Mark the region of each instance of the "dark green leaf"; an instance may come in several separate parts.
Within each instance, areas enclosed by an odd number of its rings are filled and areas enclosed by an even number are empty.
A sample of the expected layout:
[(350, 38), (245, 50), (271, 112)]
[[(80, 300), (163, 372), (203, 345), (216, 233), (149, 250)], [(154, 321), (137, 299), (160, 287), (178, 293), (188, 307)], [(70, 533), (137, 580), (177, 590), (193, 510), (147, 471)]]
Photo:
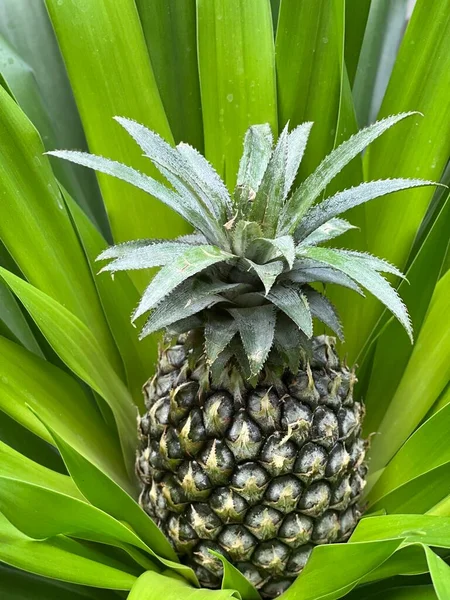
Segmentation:
[(275, 329), (276, 317), (273, 305), (259, 307), (257, 311), (252, 308), (229, 309), (230, 313), (236, 321), (244, 349), (248, 359), (252, 375), (257, 375), (263, 366), (268, 355), (273, 342)]
[(188, 278), (202, 271), (211, 265), (235, 258), (232, 254), (225, 252), (218, 247), (205, 245), (205, 246), (192, 247), (187, 250), (176, 258), (172, 263), (162, 268), (154, 278), (144, 293), (142, 298), (136, 310), (133, 315), (133, 321), (146, 312), (154, 307), (179, 285)]
[(302, 292), (290, 286), (277, 285), (273, 287), (267, 297), (270, 301), (287, 315), (307, 337), (311, 337), (313, 332), (312, 325), (312, 318), (310, 309), (306, 298)]

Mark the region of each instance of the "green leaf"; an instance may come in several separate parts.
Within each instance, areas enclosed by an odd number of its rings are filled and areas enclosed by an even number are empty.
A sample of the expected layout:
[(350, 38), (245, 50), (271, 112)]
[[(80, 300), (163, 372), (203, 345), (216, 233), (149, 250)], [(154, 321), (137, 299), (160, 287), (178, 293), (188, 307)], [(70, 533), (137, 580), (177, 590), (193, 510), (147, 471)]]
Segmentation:
[(370, 492), (369, 498), (372, 503), (409, 481), (437, 467), (450, 462), (450, 449), (448, 443), (448, 433), (450, 426), (450, 405), (447, 405), (422, 424), (404, 444), (391, 460)]
[(338, 544), (316, 546), (306, 566), (287, 593), (287, 597), (291, 596), (299, 600), (334, 600), (343, 596), (356, 586), (361, 579), (371, 571), (380, 565), (392, 555), (400, 545), (398, 539), (350, 544)]
[(208, 362), (211, 364), (217, 359), (219, 355), (227, 346), (237, 332), (237, 325), (234, 319), (219, 316), (212, 319), (206, 323), (204, 332), (205, 340), (205, 350)]
[(132, 529), (146, 545), (145, 549), (141, 544), (139, 547), (149, 552), (153, 558), (161, 562), (166, 566), (178, 572), (196, 585), (197, 580), (190, 568), (180, 564), (166, 537), (139, 505), (121, 488), (103, 472), (58, 436), (49, 427), (49, 431), (53, 436), (58, 448), (62, 455), (68, 470), (75, 484), (86, 499), (96, 507), (123, 523), (128, 524)]
[(297, 372), (302, 352), (305, 344), (301, 337), (300, 332), (297, 328), (292, 327), (292, 321), (283, 313), (279, 312), (277, 315), (277, 320), (274, 341), (274, 345), (283, 358), (284, 362), (289, 365), (290, 370), (293, 372)]
[(402, 514), (417, 514), (424, 513), (431, 510), (448, 496), (448, 482), (450, 475), (450, 465), (446, 463), (406, 483), (385, 496), (382, 499), (371, 506), (371, 511), (384, 510), (389, 513)]
[(0, 410), (0, 441), (25, 456), (32, 459), (40, 464), (60, 473), (64, 473), (65, 469), (62, 460), (53, 447), (43, 440), (23, 427), (16, 421)]
[(347, 68), (350, 85), (354, 85), (353, 84), (365, 31), (369, 12), (372, 0), (346, 0), (345, 7), (345, 63)]
[(128, 568), (114, 559), (107, 557), (97, 550), (80, 542), (61, 536), (42, 541), (34, 540), (19, 531), (0, 513), (0, 560), (10, 565), (42, 576), (78, 584), (110, 589), (127, 590), (131, 588), (136, 580), (136, 576), (128, 572)]
[(159, 171), (173, 186), (181, 195), (187, 194), (191, 196), (198, 211), (203, 211), (206, 218), (212, 215), (220, 219), (220, 207), (215, 206), (208, 193), (199, 182), (196, 172), (178, 149), (173, 147), (157, 134), (133, 120), (121, 117), (115, 117), (116, 121), (122, 126), (142, 149), (146, 157), (150, 159)]
[(244, 259), (255, 272), (263, 284), (265, 289), (266, 297), (278, 277), (283, 271), (284, 266), (281, 261), (275, 261), (270, 263), (264, 264), (259, 264), (248, 259)]
[(318, 248), (312, 247), (302, 249), (302, 255), (312, 258), (328, 265), (341, 271), (363, 286), (369, 291), (393, 313), (403, 326), (412, 340), (412, 330), (407, 311), (396, 291), (390, 285), (386, 280), (358, 257), (340, 251), (327, 248)]
[(7, 271), (0, 267), (0, 274), (23, 304), (58, 355), (75, 373), (106, 400), (113, 412), (117, 424), (126, 466), (132, 472), (135, 450), (135, 408), (128, 391), (105, 356), (91, 331), (78, 319), (63, 306), (51, 298)]
[(128, 166), (112, 160), (86, 153), (60, 150), (49, 152), (48, 154), (94, 169), (100, 172), (117, 178), (125, 182), (129, 183), (153, 196), (179, 214), (189, 223), (204, 233), (209, 234), (209, 229), (203, 217), (198, 211), (198, 204), (193, 202), (189, 196), (181, 196), (176, 193), (157, 181), (146, 175)]
[[(38, 130), (47, 150), (57, 147), (87, 149), (85, 137), (65, 68), (44, 2), (40, 1), (31, 3), (27, 0), (3, 0), (0, 6), (0, 32), (13, 50), (15, 55), (11, 63), (5, 55), (3, 64), (18, 76), (15, 83), (6, 75), (8, 86), (22, 109)], [(57, 164), (54, 160), (52, 167), (58, 179), (102, 229), (105, 235), (109, 235), (109, 226), (103, 204), (94, 174), (79, 169), (72, 165)]]
[(393, 3), (382, 0), (374, 0), (371, 4), (361, 49), (353, 87), (353, 94), (358, 122), (361, 126), (366, 125), (375, 120), (388, 84), (395, 61), (399, 45), (403, 36), (407, 19), (408, 0), (400, 0)]
[(301, 291), (297, 290), (290, 286), (278, 285), (273, 287), (267, 296), (270, 301), (288, 316), (307, 337), (311, 337), (313, 330), (311, 313), (308, 302), (305, 296)]
[[(280, 124), (284, 125), (289, 121), (293, 126), (309, 121), (315, 122), (300, 169), (300, 176), (303, 180), (333, 147), (337, 128), (342, 78), (344, 31), (344, 0), (331, 1), (321, 0), (312, 3), (307, 0), (283, 0), (280, 5), (279, 18), (276, 39), (276, 55), (278, 94), (278, 108)], [(282, 233), (289, 232), (283, 228)]]
[(391, 540), (395, 538), (399, 538), (404, 540), (408, 543), (420, 543), (443, 548), (450, 548), (450, 518), (425, 515), (393, 515), (373, 516), (362, 519), (350, 539), (349, 543), (382, 540)]
[(190, 277), (204, 270), (211, 265), (234, 258), (234, 256), (226, 252), (215, 246), (207, 245), (203, 245), (195, 247), (191, 247), (166, 266), (159, 271), (145, 291), (139, 304), (133, 315), (133, 321), (155, 306), (180, 284)]
[(302, 258), (295, 261), (293, 270), (287, 274), (287, 278), (293, 282), (302, 283), (320, 282), (334, 284), (351, 289), (364, 297), (364, 294), (359, 286), (348, 276), (339, 270), (324, 266), (321, 262), (310, 259)]
[(24, 481), (34, 485), (42, 485), (58, 493), (65, 494), (79, 500), (83, 499), (71, 478), (64, 474), (59, 473), (41, 465), (31, 459), (24, 456), (4, 443), (0, 441), (0, 454), (2, 459), (0, 465), (0, 478), (14, 478), (20, 481)]
[[(380, 435), (373, 440), (371, 468), (375, 471), (385, 466), (417, 426), (443, 390), (450, 379), (450, 364), (448, 360), (450, 353), (450, 340), (445, 327), (442, 326), (442, 319), (450, 310), (450, 271), (439, 282), (434, 293), (427, 316), (423, 324), (409, 361), (395, 394), (387, 410), (379, 428)], [(405, 402), (409, 408), (405, 411)]]
[(181, 142), (177, 147), (178, 151), (190, 166), (195, 176), (197, 177), (199, 186), (201, 187), (205, 196), (211, 199), (213, 206), (217, 205), (217, 211), (222, 218), (226, 217), (230, 218), (232, 214), (232, 204), (230, 195), (223, 181), (218, 174), (210, 164), (200, 153), (190, 146)]
[[(93, 3), (89, 0), (60, 4), (59, 0), (45, 0), (67, 70), (91, 152), (120, 161), (128, 161), (144, 172), (156, 173), (128, 137), (111, 119), (117, 115), (123, 115), (143, 123), (171, 142), (172, 137), (157, 87), (135, 3), (131, 0), (119, 0), (111, 4)], [(108, 177), (98, 176), (115, 242), (146, 237), (172, 237), (186, 230), (186, 226), (174, 215), (137, 190)], [(153, 217), (148, 219), (149, 209)], [(123, 206), (128, 207), (124, 213)]]
[(241, 284), (228, 284), (220, 282), (205, 283), (196, 281), (192, 279), (181, 285), (161, 303), (153, 311), (144, 325), (141, 336), (145, 336), (161, 329), (197, 313), (220, 302), (227, 302), (226, 298), (219, 294), (238, 288)]
[(295, 180), (307, 145), (308, 140), (313, 123), (311, 122), (306, 122), (296, 127), (289, 133), (288, 140), (288, 148), (286, 166), (285, 186), (284, 191), (283, 200), (285, 200)]
[[(389, 319), (384, 314), (377, 325), (380, 329), (380, 334), (376, 341), (376, 348), (372, 366), (370, 383), (365, 394), (365, 404), (369, 408), (365, 424), (365, 430), (369, 432), (377, 430), (399, 383), (412, 353), (414, 349), (401, 334), (398, 322)], [(450, 199), (447, 200), (438, 215), (406, 274), (407, 280), (400, 283), (398, 290), (404, 300), (409, 312), (416, 335), (420, 332), (441, 268), (448, 243), (448, 221), (450, 214)]]
[(425, 547), (425, 552), (426, 554), (431, 576), (436, 593), (439, 600), (446, 600), (450, 595), (450, 566), (445, 563), (440, 557), (429, 548)]
[(65, 306), (89, 327), (119, 374), (122, 368), (120, 358), (105, 320), (90, 272), (48, 161), (42, 154), (44, 149), (35, 129), (9, 95), (0, 86), (0, 137), (3, 141), (0, 148), (0, 194), (2, 198), (2, 217), (0, 221), (0, 238), (26, 278), (34, 285)]
[(269, 0), (235, 0), (231, 3), (224, 0), (197, 0), (198, 55), (206, 156), (221, 176), (225, 176), (228, 189), (234, 189), (241, 152), (241, 142), (249, 126), (258, 123), (269, 123), (274, 134), (277, 135), (277, 117), (274, 45), (271, 10)]
[(258, 263), (266, 263), (275, 259), (284, 258), (291, 269), (295, 259), (295, 250), (294, 241), (291, 236), (282, 236), (282, 237), (270, 239), (271, 238), (261, 238), (259, 237), (250, 242), (246, 250), (246, 256), (252, 259)]
[(300, 247), (317, 245), (335, 238), (350, 230), (355, 228), (352, 224), (345, 220), (340, 218), (332, 218), (307, 235), (300, 243)]
[(100, 277), (96, 276), (97, 266), (95, 262), (96, 258), (105, 247), (106, 243), (101, 235), (81, 210), (68, 195), (63, 192), (86, 255), (105, 314), (107, 320), (123, 361), (129, 389), (137, 406), (143, 409), (142, 383), (148, 378), (148, 365), (156, 356), (156, 344), (154, 340), (140, 342), (130, 324), (130, 315), (132, 310), (137, 304), (139, 296), (135, 287), (126, 274), (121, 274), (113, 280), (104, 276)]
[(103, 260), (114, 258), (114, 260), (103, 267), (100, 271), (113, 272), (137, 269), (149, 269), (153, 267), (160, 267), (170, 263), (184, 252), (192, 248), (190, 244), (173, 241), (143, 240), (137, 240), (120, 244), (107, 249), (98, 256), (97, 260)]
[[(362, 583), (366, 584), (371, 582), (382, 581), (400, 575), (416, 575), (423, 574), (428, 572), (428, 568), (422, 545), (415, 543), (403, 546), (393, 555), (379, 567), (370, 573), (363, 579)], [(365, 591), (369, 591), (366, 587)]]
[(286, 126), (280, 135), (263, 177), (252, 204), (250, 212), (250, 219), (261, 224), (264, 233), (269, 237), (275, 234), (280, 211), (283, 205), (284, 197), (284, 190), (287, 185), (286, 174), (288, 151), (288, 128)]
[(328, 298), (310, 287), (310, 289), (306, 288), (303, 291), (308, 303), (309, 309), (313, 317), (317, 318), (330, 328), (334, 332), (335, 332), (339, 339), (343, 340), (343, 333), (341, 324), (335, 308)]
[(196, 0), (185, 0), (181, 2), (171, 3), (164, 0), (155, 0), (149, 3), (145, 0), (137, 0), (137, 6), (157, 85), (173, 136), (177, 143), (181, 141), (187, 142), (201, 151), (203, 150), (203, 130), (197, 56), (196, 29)]
[(2, 589), (3, 600), (111, 600), (111, 592), (104, 590), (82, 587), (34, 576), (34, 575), (10, 568), (4, 565), (0, 565), (0, 589)]
[(51, 437), (29, 408), (39, 412), (49, 425), (83, 454), (123, 485), (129, 485), (124, 468), (119, 445), (113, 434), (107, 427), (89, 398), (76, 380), (57, 367), (40, 358), (16, 344), (0, 337), (0, 351), (2, 358), (0, 365), (0, 408), (28, 429), (48, 442), (54, 443)]
[[(401, 45), (380, 112), (381, 117), (405, 110), (418, 110), (425, 116), (408, 119), (373, 145), (364, 157), (367, 180), (389, 177), (413, 177), (438, 181), (447, 163), (450, 152), (450, 107), (448, 101), (448, 90), (450, 86), (450, 38), (447, 34), (450, 21), (450, 0), (418, 0)], [(417, 231), (434, 192), (430, 187), (402, 193), (394, 202), (374, 202), (365, 206), (367, 250), (374, 254), (383, 256), (401, 268), (405, 265)], [(381, 312), (378, 304), (371, 299), (362, 306), (360, 302), (352, 308), (352, 316), (347, 329), (348, 351), (353, 360), (365, 342)]]
[(272, 345), (274, 337), (276, 318), (273, 306), (269, 305), (259, 307), (257, 312), (252, 308), (243, 308), (229, 309), (230, 313), (236, 321), (244, 349), (248, 359), (252, 375), (257, 375), (263, 366)]
[(261, 596), (255, 588), (246, 577), (221, 554), (218, 552), (210, 551), (223, 565), (223, 569), (222, 588), (225, 589), (229, 588), (237, 591), (244, 600), (260, 600)]
[(42, 351), (14, 296), (10, 291), (9, 288), (0, 282), (0, 334), (13, 341), (21, 343), (24, 347), (38, 356), (43, 357)]
[(167, 600), (179, 600), (181, 597), (184, 600), (228, 600), (232, 599), (241, 600), (240, 595), (233, 590), (214, 590), (198, 589), (190, 587), (186, 582), (181, 579), (151, 572), (146, 572), (140, 576), (134, 585), (127, 600), (160, 600), (163, 596)]
[(410, 112), (395, 115), (379, 121), (368, 127), (356, 133), (326, 156), (312, 174), (307, 177), (294, 192), (286, 205), (280, 220), (279, 233), (287, 233), (295, 231), (298, 224), (305, 214), (331, 181), (344, 167), (370, 144), (392, 126), (415, 113)]
[(253, 125), (248, 128), (245, 134), (243, 152), (240, 160), (237, 181), (236, 196), (235, 201), (240, 214), (247, 215), (260, 185), (272, 154), (272, 147), (273, 139), (270, 125), (266, 123), (261, 125)]
[(332, 197), (327, 199), (313, 207), (306, 213), (295, 232), (295, 239), (299, 241), (303, 239), (329, 220), (354, 207), (372, 200), (394, 192), (411, 188), (416, 187), (437, 185), (436, 183), (429, 181), (409, 179), (388, 179), (363, 183), (353, 188), (339, 192)]

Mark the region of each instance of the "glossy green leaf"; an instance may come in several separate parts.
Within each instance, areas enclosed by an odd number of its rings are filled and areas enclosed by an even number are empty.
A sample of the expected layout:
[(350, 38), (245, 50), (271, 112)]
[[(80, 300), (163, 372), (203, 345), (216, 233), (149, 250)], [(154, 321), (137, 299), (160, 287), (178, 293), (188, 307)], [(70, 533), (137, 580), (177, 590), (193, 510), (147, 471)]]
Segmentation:
[[(403, 299), (408, 309), (416, 336), (420, 332), (436, 283), (438, 279), (448, 243), (448, 220), (450, 216), (450, 199), (447, 199), (406, 274), (407, 280), (402, 282), (399, 287), (399, 293)], [(371, 378), (369, 386), (365, 394), (365, 403), (369, 408), (367, 418), (365, 422), (365, 430), (369, 432), (377, 430), (398, 385), (412, 352), (413, 348), (401, 334), (400, 325), (391, 319), (382, 330), (376, 341), (376, 349), (371, 370)], [(377, 326), (381, 327), (388, 320), (384, 314)]]
[(195, 600), (228, 600), (232, 599), (241, 600), (240, 595), (233, 590), (215, 590), (197, 589), (189, 586), (186, 582), (176, 578), (151, 572), (146, 572), (140, 576), (134, 585), (129, 595), (127, 600), (160, 600), (161, 596), (168, 600)]
[(390, 514), (419, 514), (429, 511), (448, 496), (448, 483), (450, 476), (450, 465), (446, 463), (408, 482), (390, 493), (371, 506), (371, 511), (384, 510)]
[(27, 429), (23, 427), (16, 421), (0, 410), (0, 441), (18, 452), (40, 464), (60, 473), (64, 473), (65, 469), (64, 464), (53, 446), (50, 445)]
[(395, 455), (384, 470), (368, 496), (369, 500), (373, 503), (395, 489), (415, 478), (435, 468), (450, 462), (450, 450), (448, 442), (448, 433), (450, 429), (450, 403), (435, 414), (415, 431)]
[(51, 298), (7, 271), (0, 268), (0, 274), (24, 305), (50, 344), (65, 363), (83, 380), (105, 399), (113, 411), (117, 425), (127, 468), (132, 472), (135, 450), (135, 423), (136, 413), (130, 394), (111, 366), (91, 331), (78, 319), (63, 306)]
[(276, 39), (276, 57), (278, 92), (278, 109), (280, 124), (284, 126), (289, 119), (291, 127), (310, 120), (314, 123), (299, 173), (303, 178), (316, 168), (322, 158), (331, 151), (334, 145), (338, 119), (342, 78), (344, 31), (344, 1), (340, 0), (333, 2), (322, 0), (312, 3), (307, 0), (283, 0), (281, 4)]
[[(443, 390), (450, 378), (450, 363), (448, 359), (450, 352), (450, 338), (446, 327), (442, 326), (443, 315), (447, 315), (450, 310), (450, 272), (439, 281), (432, 299), (429, 310), (400, 383), (379, 428), (380, 435), (373, 440), (371, 454), (372, 458), (371, 467), (374, 471), (385, 466), (405, 440), (417, 426)], [(405, 412), (405, 405), (409, 407)]]
[(368, 16), (353, 87), (353, 96), (359, 125), (363, 126), (375, 120), (379, 110), (393, 67), (399, 45), (405, 29), (408, 0), (398, 0), (394, 2), (383, 0), (373, 0), (370, 5), (370, 10)]
[[(7, 73), (6, 79), (13, 94), (22, 108), (39, 132), (47, 150), (57, 147), (87, 149), (86, 141), (58, 45), (43, 0), (3, 0), (0, 4), (0, 33), (13, 49), (15, 56), (5, 57), (7, 69), (12, 69), (15, 80), (13, 83)], [(52, 165), (58, 178), (80, 204), (102, 229), (106, 235), (110, 233), (102, 200), (94, 174), (84, 171), (73, 165), (57, 165), (55, 160)]]
[[(90, 0), (82, 0), (75, 3), (56, 0), (46, 0), (46, 4), (66, 66), (91, 152), (129, 163), (145, 173), (149, 171), (150, 166), (126, 134), (113, 120), (114, 115), (125, 116), (144, 123), (170, 141), (172, 137), (153, 73), (136, 5), (132, 0), (119, 0), (112, 3), (94, 3)], [(125, 185), (121, 182), (99, 175), (99, 181), (115, 242), (145, 237), (171, 237), (185, 230), (185, 225), (174, 215), (137, 190)]]
[(368, 18), (370, 7), (372, 0), (346, 0), (345, 5), (345, 63), (347, 68), (350, 86), (352, 86), (356, 72)]
[(377, 600), (438, 600), (432, 585), (411, 585), (409, 586), (401, 586), (389, 589), (382, 589), (382, 591), (371, 594), (368, 588), (366, 591), (369, 595), (362, 597), (355, 596), (352, 600)]
[(404, 515), (398, 514), (394, 515), (375, 516), (362, 519), (351, 538), (351, 543), (356, 542), (382, 540), (397, 538), (403, 539), (410, 543), (421, 543), (433, 546), (446, 548), (450, 548), (450, 518), (425, 515)]
[(261, 596), (256, 589), (244, 575), (235, 567), (221, 554), (217, 552), (210, 551), (223, 565), (222, 589), (234, 589), (239, 593), (243, 600), (260, 600)]
[(85, 215), (69, 196), (64, 193), (64, 197), (77, 229), (89, 263), (96, 287), (108, 322), (124, 363), (128, 385), (137, 406), (143, 409), (142, 387), (143, 383), (149, 377), (149, 366), (154, 360), (156, 356), (156, 345), (155, 340), (138, 341), (136, 333), (130, 323), (130, 314), (138, 302), (139, 294), (127, 274), (120, 274), (115, 277), (114, 281), (106, 275), (97, 276), (98, 266), (95, 262), (100, 252), (105, 248), (106, 242)]
[(350, 544), (337, 544), (317, 546), (305, 568), (287, 593), (287, 598), (291, 594), (297, 600), (334, 600), (343, 596), (356, 586), (362, 578), (389, 558), (399, 546), (400, 542), (396, 540), (388, 540)]
[(425, 548), (425, 552), (426, 554), (431, 576), (436, 593), (439, 600), (447, 600), (450, 596), (450, 566), (429, 548)]
[(121, 488), (102, 471), (51, 429), (47, 421), (43, 419), (59, 450), (65, 462), (67, 468), (75, 484), (86, 499), (95, 506), (120, 521), (127, 522), (140, 537), (158, 554), (172, 560), (176, 560), (173, 550), (165, 537), (139, 505)]
[[(194, 584), (198, 584), (197, 578), (189, 567), (180, 564), (172, 548), (166, 538), (151, 519), (131, 497), (104, 473), (53, 432), (49, 430), (52, 434), (65, 462), (67, 468), (75, 483), (85, 498), (95, 506), (120, 521), (129, 525), (132, 529), (146, 545), (144, 549), (142, 545), (138, 546), (148, 552), (155, 559), (175, 571)], [(150, 565), (154, 571), (155, 567), (150, 561)]]
[(242, 147), (240, 142), (249, 126), (261, 123), (269, 123), (274, 134), (277, 135), (277, 115), (274, 46), (270, 0), (197, 0), (197, 9), (199, 68), (206, 156), (226, 182), (229, 189), (234, 189)]
[(4, 336), (13, 341), (21, 343), (25, 348), (39, 356), (43, 357), (42, 351), (14, 296), (6, 285), (0, 282), (0, 335)]
[(5, 478), (14, 478), (20, 481), (24, 481), (34, 485), (41, 485), (53, 490), (57, 493), (65, 494), (76, 499), (82, 499), (82, 496), (69, 476), (54, 471), (37, 463), (37, 462), (24, 456), (4, 443), (0, 441), (0, 454), (2, 459), (0, 465), (0, 477)]
[(0, 353), (2, 357), (0, 364), (0, 408), (31, 431), (52, 444), (52, 438), (30, 410), (30, 407), (39, 413), (54, 430), (83, 454), (123, 485), (129, 485), (124, 467), (119, 444), (100, 416), (91, 399), (76, 380), (60, 369), (10, 341), (0, 337)]
[(363, 580), (363, 584), (376, 581), (380, 581), (400, 575), (407, 575), (409, 576), (423, 574), (428, 572), (428, 567), (422, 544), (414, 543), (402, 547), (393, 555), (381, 565), (366, 576)]
[[(450, 106), (448, 102), (448, 90), (450, 86), (450, 37), (448, 33), (450, 18), (450, 0), (418, 0), (403, 40), (382, 105), (378, 118), (407, 110), (420, 111), (423, 115), (406, 120), (373, 144), (365, 156), (365, 175), (368, 180), (389, 177), (416, 177), (439, 180), (450, 155)], [(405, 265), (417, 230), (424, 216), (433, 193), (431, 187), (398, 194), (395, 200), (375, 201), (365, 207), (365, 228), (368, 252), (383, 256), (401, 268)], [(365, 342), (381, 312), (381, 306), (370, 299), (363, 304), (357, 298), (353, 310), (353, 319), (348, 319), (347, 332), (349, 356), (353, 361)]]
[(58, 185), (53, 175), (47, 158), (41, 156), (44, 150), (40, 139), (35, 129), (8, 94), (0, 87), (0, 137), (3, 141), (0, 147), (0, 193), (2, 197), (2, 217), (0, 221), (0, 237), (26, 278), (34, 285), (68, 308), (89, 327), (118, 372), (121, 372), (120, 360), (102, 311), (88, 266), (64, 205)]
[(177, 143), (181, 141), (191, 144), (199, 150), (203, 150), (203, 131), (197, 56), (196, 29), (196, 0), (185, 0), (173, 3), (160, 0), (149, 2), (145, 0), (137, 0), (137, 6), (151, 61), (157, 85), (174, 138)]
[(10, 565), (42, 576), (78, 584), (109, 589), (130, 590), (136, 580), (136, 576), (128, 572), (126, 566), (113, 559), (107, 557), (99, 551), (78, 541), (61, 536), (42, 541), (34, 540), (19, 531), (0, 513), (0, 560)]

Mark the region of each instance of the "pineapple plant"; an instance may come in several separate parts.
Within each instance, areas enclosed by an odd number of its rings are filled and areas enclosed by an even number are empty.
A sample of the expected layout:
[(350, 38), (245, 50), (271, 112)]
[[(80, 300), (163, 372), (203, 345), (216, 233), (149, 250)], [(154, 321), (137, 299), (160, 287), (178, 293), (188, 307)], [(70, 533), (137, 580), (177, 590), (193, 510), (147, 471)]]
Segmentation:
[(100, 270), (112, 273), (160, 267), (143, 294), (132, 316), (133, 322), (147, 314), (140, 338), (164, 329), (167, 337), (161, 346), (155, 375), (144, 386), (146, 412), (140, 419), (136, 472), (143, 488), (139, 500), (204, 587), (219, 588), (224, 569), (218, 555), (226, 557), (268, 599), (282, 594), (303, 570), (314, 545), (346, 541), (352, 533), (363, 509), (361, 498), (366, 476), (366, 441), (362, 437), (363, 403), (354, 395), (355, 373), (336, 352), (336, 338), (326, 334), (314, 335), (313, 320), (343, 340), (343, 332), (336, 309), (326, 296), (326, 285), (341, 285), (363, 294), (361, 285), (387, 306), (413, 338), (408, 313), (397, 293), (380, 273), (402, 276), (398, 269), (383, 259), (355, 251), (331, 248), (328, 243), (353, 227), (340, 214), (355, 206), (396, 191), (434, 184), (420, 179), (391, 179), (368, 182), (321, 199), (333, 177), (369, 143), (410, 114), (405, 113), (377, 122), (338, 146), (298, 188), (294, 183), (313, 123), (307, 122), (290, 131), (286, 125), (274, 146), (269, 124), (251, 126), (247, 131), (233, 197), (210, 164), (191, 146), (182, 142), (173, 148), (157, 134), (129, 119), (117, 118), (164, 177), (170, 188), (128, 167), (97, 156), (73, 151), (54, 151), (49, 153), (122, 179), (147, 190), (186, 219), (195, 232), (170, 240), (136, 240), (109, 247), (97, 259), (109, 262)]
[[(448, 225), (450, 212), (447, 187), (426, 185), (430, 180), (449, 184), (450, 0), (381, 2), (377, 0), (113, 0), (0, 0), (0, 598), (7, 600), (215, 600), (318, 600), (344, 598), (351, 600), (447, 600), (450, 593), (450, 517), (448, 432), (450, 427), (450, 374)], [(78, 150), (67, 155), (72, 162), (44, 154), (57, 148)]]

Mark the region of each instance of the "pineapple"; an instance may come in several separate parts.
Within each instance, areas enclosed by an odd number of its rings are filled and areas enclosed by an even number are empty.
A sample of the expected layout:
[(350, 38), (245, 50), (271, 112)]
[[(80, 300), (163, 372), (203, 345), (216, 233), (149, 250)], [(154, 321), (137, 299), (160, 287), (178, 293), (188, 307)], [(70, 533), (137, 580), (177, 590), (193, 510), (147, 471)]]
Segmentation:
[(130, 167), (84, 153), (63, 151), (52, 153), (139, 186), (179, 213), (194, 228), (194, 233), (171, 240), (138, 240), (117, 245), (100, 254), (99, 260), (108, 260), (103, 272), (162, 267), (146, 289), (131, 319), (147, 316), (140, 337), (166, 330), (155, 374), (144, 387), (147, 411), (140, 420), (136, 471), (143, 488), (139, 502), (167, 536), (182, 560), (193, 568), (202, 586), (219, 587), (223, 569), (220, 554), (234, 564), (269, 599), (284, 591), (304, 567), (315, 545), (348, 540), (362, 511), (361, 494), (364, 487), (366, 442), (360, 435), (365, 406), (354, 396), (355, 374), (336, 353), (336, 338), (325, 334), (313, 336), (313, 319), (344, 339), (337, 312), (324, 293), (326, 284), (342, 285), (362, 294), (362, 287), (378, 297), (403, 325), (412, 340), (411, 324), (402, 301), (381, 273), (403, 276), (392, 264), (371, 255), (330, 247), (329, 241), (353, 227), (338, 215), (361, 203), (400, 190), (433, 183), (415, 179), (395, 179), (369, 182), (321, 200), (326, 187), (342, 168), (372, 141), (411, 112), (384, 119), (357, 133), (327, 156), (313, 173), (295, 189), (294, 183), (313, 123), (304, 123), (289, 132), (287, 125), (274, 145), (269, 125), (256, 125), (248, 128), (233, 197), (212, 167), (195, 149), (183, 143), (173, 148), (154, 133), (129, 119), (117, 118), (167, 180), (170, 188)]

